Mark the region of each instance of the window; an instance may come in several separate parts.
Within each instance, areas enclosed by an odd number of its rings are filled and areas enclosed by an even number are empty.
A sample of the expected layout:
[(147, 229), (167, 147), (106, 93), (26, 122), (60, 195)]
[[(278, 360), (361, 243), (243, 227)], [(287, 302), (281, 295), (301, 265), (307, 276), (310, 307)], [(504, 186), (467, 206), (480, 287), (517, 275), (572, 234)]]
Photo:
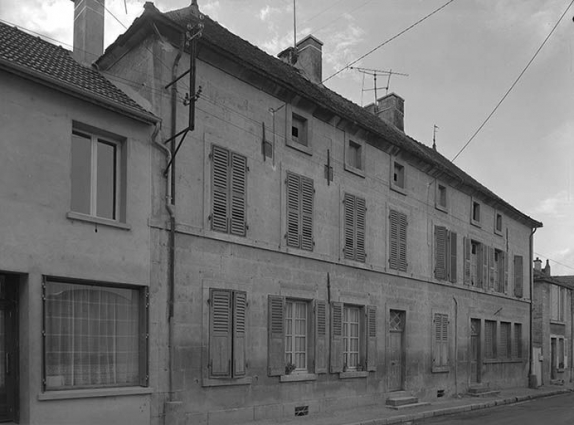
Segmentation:
[(219, 289), (210, 289), (209, 310), (210, 308), (209, 325), (209, 377), (214, 378), (237, 378), (246, 376), (246, 319), (247, 299), (246, 292), (242, 291)]
[(514, 357), (519, 359), (522, 358), (522, 324), (518, 323), (514, 323)]
[(446, 227), (440, 226), (435, 226), (435, 279), (446, 280), (455, 283), (457, 279), (457, 233), (446, 230)]
[(346, 304), (334, 301), (331, 305), (331, 372), (376, 371), (376, 308), (372, 306), (362, 306)]
[(326, 302), (321, 300), (310, 301), (312, 300), (293, 299), (280, 296), (269, 296), (268, 305), (268, 376), (280, 376), (294, 374), (317, 373), (325, 373), (327, 369), (327, 359), (328, 347), (326, 317)]
[(312, 156), (313, 119), (312, 115), (308, 114), (304, 111), (289, 104), (285, 104), (285, 145)]
[(390, 210), (389, 221), (389, 267), (396, 270), (405, 271), (407, 270), (407, 218), (406, 214), (394, 210)]
[(496, 359), (496, 340), (497, 342), (496, 328), (497, 322), (495, 321), (485, 320), (485, 359)]
[(502, 214), (501, 214), (497, 212), (495, 215), (495, 219), (494, 232), (499, 235), (502, 235), (503, 227), (503, 219)]
[(393, 178), (392, 183), (397, 187), (405, 189), (405, 167), (401, 164), (395, 161), (393, 164)]
[(473, 201), (472, 204), (471, 219), (471, 223), (477, 226), (480, 226), (481, 220), (481, 205), (478, 201)]
[[(552, 348), (551, 352), (554, 357), (552, 360), (554, 367), (560, 371), (562, 371), (568, 367), (568, 361), (567, 340), (562, 336), (551, 336), (551, 346)], [(556, 371), (552, 371), (553, 374)]]
[(523, 296), (523, 256), (514, 256), (514, 293), (515, 297), (522, 298)]
[(349, 141), (348, 152), (348, 165), (359, 170), (363, 170), (362, 155), (362, 146), (354, 141)]
[(566, 288), (563, 288), (557, 285), (550, 285), (551, 317), (550, 315), (551, 320), (562, 322), (564, 322), (565, 314), (564, 316), (565, 311), (567, 292)]
[(291, 140), (294, 142), (304, 146), (308, 146), (307, 127), (307, 120), (304, 118), (294, 113), (292, 115), (291, 136)]
[(44, 355), (44, 386), (46, 390), (54, 390), (130, 386), (147, 386), (147, 289), (116, 286), (102, 286), (92, 283), (74, 283), (53, 279), (46, 279), (43, 289), (44, 309), (44, 326), (43, 333)]
[(125, 167), (121, 167), (122, 161), (122, 144), (117, 141), (87, 133), (82, 131), (74, 130), (72, 136), (71, 193), (71, 210), (74, 212), (105, 219), (117, 221), (125, 221), (123, 206), (124, 189), (123, 187)]
[(210, 217), (212, 230), (239, 236), (245, 236), (247, 227), (246, 222), (246, 189), (247, 161), (246, 157), (233, 152), (213, 144), (211, 157), (212, 163), (212, 212)]
[(510, 359), (512, 355), (511, 323), (506, 322), (500, 322), (500, 342), (499, 347), (498, 354), (501, 359)]
[(438, 184), (437, 189), (435, 206), (439, 209), (446, 211), (447, 207), (448, 207), (447, 200), (447, 187), (441, 184)]
[(481, 243), (469, 238), (464, 238), (464, 283), (476, 287), (481, 288), (485, 288), (485, 281), (487, 281), (487, 258), (485, 246)]
[(344, 258), (361, 262), (365, 262), (366, 257), (365, 248), (366, 206), (365, 199), (349, 194), (345, 194), (344, 201)]
[(314, 191), (313, 180), (308, 178), (291, 173), (287, 173), (287, 202), (287, 233), (286, 237), (288, 246), (302, 249), (312, 251), (314, 246), (313, 237), (313, 211)]
[(432, 352), (432, 372), (448, 372), (449, 368), (449, 353), (448, 330), (448, 314), (434, 313), (433, 322), (433, 334), (432, 339), (433, 343)]
[(506, 255), (503, 251), (489, 247), (489, 251), (491, 258), (489, 259), (490, 263), (489, 272), (490, 270), (491, 276), (490, 280), (492, 286), (494, 290), (500, 293), (507, 293), (508, 280), (507, 273), (507, 268)]

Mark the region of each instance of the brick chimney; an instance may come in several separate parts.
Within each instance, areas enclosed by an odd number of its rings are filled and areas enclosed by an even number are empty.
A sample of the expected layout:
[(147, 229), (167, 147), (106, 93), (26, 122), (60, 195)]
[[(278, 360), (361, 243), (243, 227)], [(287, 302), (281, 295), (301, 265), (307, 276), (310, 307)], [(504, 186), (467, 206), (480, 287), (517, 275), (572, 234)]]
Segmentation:
[(296, 49), (289, 47), (278, 54), (278, 57), (285, 62), (289, 63), (301, 70), (303, 75), (304, 75), (312, 82), (319, 85), (322, 81), (322, 49), (323, 43), (312, 35), (309, 35), (297, 43)]
[(73, 55), (76, 60), (81, 63), (86, 65), (90, 65), (99, 57), (103, 54), (104, 48), (104, 22), (105, 0), (70, 0), (74, 2), (74, 26)]
[(385, 96), (378, 99), (377, 101), (377, 105), (371, 104), (364, 108), (373, 113), (386, 122), (394, 126), (398, 129), (404, 132), (404, 99), (394, 93), (390, 93)]

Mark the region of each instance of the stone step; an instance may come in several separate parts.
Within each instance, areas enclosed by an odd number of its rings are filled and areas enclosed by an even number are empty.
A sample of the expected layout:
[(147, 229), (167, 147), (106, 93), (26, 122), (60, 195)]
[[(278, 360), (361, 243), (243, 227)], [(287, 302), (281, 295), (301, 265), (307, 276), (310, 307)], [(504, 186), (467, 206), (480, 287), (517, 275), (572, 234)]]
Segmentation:
[(389, 406), (395, 406), (393, 407), (400, 406), (414, 404), (418, 403), (418, 399), (417, 397), (407, 396), (393, 396), (395, 397), (388, 398), (386, 401), (386, 405)]
[(430, 402), (419, 402), (415, 403), (396, 406), (393, 406), (387, 405), (387, 409), (388, 408), (395, 410), (401, 410), (419, 407), (423, 406), (427, 406), (431, 404)]
[(468, 388), (468, 393), (473, 394), (478, 394), (492, 391), (492, 389), (490, 387), (486, 386), (473, 386)]

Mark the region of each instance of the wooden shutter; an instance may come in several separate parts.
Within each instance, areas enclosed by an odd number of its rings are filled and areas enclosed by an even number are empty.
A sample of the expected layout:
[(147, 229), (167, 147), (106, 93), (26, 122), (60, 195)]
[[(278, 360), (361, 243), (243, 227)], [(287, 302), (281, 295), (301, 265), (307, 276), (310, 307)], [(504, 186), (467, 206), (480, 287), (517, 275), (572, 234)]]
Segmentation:
[(471, 280), (471, 239), (465, 236), (463, 240), (464, 258), (464, 284), (470, 285), (472, 283)]
[(328, 347), (327, 324), (327, 305), (325, 301), (321, 300), (316, 300), (315, 303), (315, 373), (319, 374), (323, 373), (327, 373), (328, 369), (327, 364)]
[[(487, 252), (488, 270), (487, 286), (489, 290), (494, 290), (498, 291), (499, 290), (498, 286), (498, 282), (499, 281), (495, 282), (495, 251), (493, 247), (487, 246), (485, 250)], [(497, 278), (500, 279), (500, 276)]]
[(342, 329), (343, 325), (342, 321), (343, 317), (343, 304), (340, 302), (331, 302), (331, 347), (330, 372), (333, 373), (343, 372), (343, 340)]
[(232, 343), (231, 339), (232, 333), (231, 292), (226, 290), (220, 290), (212, 289), (210, 296), (210, 340), (209, 355), (210, 375), (213, 377), (231, 377), (231, 361)]
[(236, 377), (245, 376), (246, 372), (246, 310), (247, 306), (246, 297), (246, 293), (241, 291), (233, 292), (233, 298), (234, 302), (233, 309), (233, 356), (234, 360), (233, 365), (233, 376)]
[(514, 293), (515, 297), (523, 298), (523, 256), (514, 256)]
[(301, 236), (301, 244), (300, 248), (305, 250), (312, 251), (314, 246), (313, 229), (313, 215), (314, 193), (314, 185), (313, 180), (302, 176), (301, 181)]
[(300, 242), (301, 214), (300, 207), (301, 202), (300, 197), (300, 176), (291, 173), (287, 173), (287, 239), (287, 245), (293, 247), (300, 248)]
[(449, 253), (450, 257), (449, 272), (449, 278), (450, 282), (455, 283), (457, 282), (457, 234), (451, 231), (449, 234)]
[(390, 210), (389, 221), (389, 267), (396, 270), (399, 269), (399, 225), (398, 212), (394, 210)]
[(246, 236), (246, 187), (247, 161), (246, 157), (235, 153), (231, 153), (231, 192), (230, 233), (235, 235), (242, 236)]
[(399, 270), (403, 271), (407, 271), (407, 265), (408, 267), (407, 258), (407, 218), (406, 214), (400, 213), (398, 214), (399, 218)]
[(356, 197), (355, 200), (355, 212), (356, 216), (355, 223), (355, 260), (361, 262), (365, 262), (366, 257), (365, 248), (366, 215), (366, 202), (364, 198)]
[(212, 150), (212, 205), (211, 226), (212, 230), (228, 233), (229, 229), (229, 222), (228, 218), (229, 204), (229, 150), (213, 145)]
[(502, 270), (503, 286), (503, 290), (505, 294), (508, 294), (508, 256), (506, 252), (501, 252), (502, 258)]
[(432, 370), (435, 372), (439, 372), (448, 370), (448, 315), (446, 314), (435, 313), (433, 319), (433, 347)]
[(377, 361), (377, 347), (376, 314), (376, 306), (366, 306), (366, 338), (367, 342), (366, 344), (367, 348), (366, 353), (366, 371), (376, 371)]
[(447, 231), (446, 227), (440, 226), (435, 226), (435, 271), (435, 278), (438, 279), (445, 280), (447, 277)]
[(344, 258), (349, 259), (355, 259), (355, 222), (354, 218), (355, 204), (355, 196), (349, 194), (345, 194), (344, 201), (344, 234), (345, 238), (344, 251)]
[(478, 254), (477, 263), (478, 286), (481, 288), (488, 289), (488, 256), (487, 247), (482, 243), (477, 246), (478, 250)]
[(284, 323), (284, 315), (285, 301), (284, 297), (270, 295), (268, 298), (268, 376), (282, 376), (285, 372), (285, 346)]

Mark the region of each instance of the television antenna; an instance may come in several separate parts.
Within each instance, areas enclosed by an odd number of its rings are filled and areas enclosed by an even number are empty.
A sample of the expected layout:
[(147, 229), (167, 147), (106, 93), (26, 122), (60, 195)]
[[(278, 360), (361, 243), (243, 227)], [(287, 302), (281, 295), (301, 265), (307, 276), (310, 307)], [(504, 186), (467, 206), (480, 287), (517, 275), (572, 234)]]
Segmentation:
[[(366, 68), (358, 67), (350, 67), (350, 69), (354, 69), (362, 73), (363, 73), (363, 82), (361, 94), (361, 107), (363, 102), (363, 95), (365, 91), (374, 91), (374, 104), (376, 109), (377, 107), (378, 94), (377, 93), (378, 89), (385, 89), (387, 95), (389, 90), (391, 77), (394, 75), (403, 76), (408, 76), (408, 74), (396, 72), (392, 70), (382, 70)], [(364, 89), (364, 79), (365, 75), (369, 75), (373, 77), (373, 89)], [(377, 76), (387, 76), (387, 83), (386, 87), (377, 87)]]

